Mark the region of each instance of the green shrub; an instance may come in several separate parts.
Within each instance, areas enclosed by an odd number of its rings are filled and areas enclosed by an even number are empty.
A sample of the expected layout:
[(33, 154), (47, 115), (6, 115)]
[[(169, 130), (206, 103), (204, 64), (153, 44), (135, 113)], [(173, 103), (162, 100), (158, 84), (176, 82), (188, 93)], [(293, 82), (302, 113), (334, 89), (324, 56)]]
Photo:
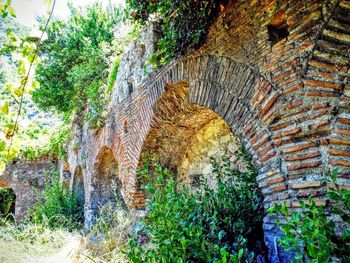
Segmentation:
[(31, 218), (33, 223), (37, 224), (41, 224), (53, 228), (66, 228), (70, 230), (79, 228), (83, 221), (83, 208), (74, 192), (72, 192), (62, 186), (59, 182), (57, 169), (55, 169), (53, 173), (52, 181), (46, 186), (41, 196), (30, 213)]
[(254, 251), (262, 237), (262, 198), (255, 180), (256, 174), (253, 169), (246, 173), (242, 173), (231, 168), (229, 161), (225, 160), (221, 163), (213, 161), (214, 175), (217, 179), (217, 187), (208, 187), (207, 182), (201, 181), (199, 189), (191, 191), (188, 187), (179, 185), (170, 170), (161, 167), (154, 159), (146, 161), (139, 174), (147, 184), (145, 190), (148, 198), (147, 202), (148, 214), (143, 223), (150, 240), (147, 246), (140, 245), (136, 239), (132, 239), (129, 244), (128, 257), (131, 262), (244, 262), (254, 262)]
[[(285, 236), (281, 238), (279, 243), (288, 251), (294, 251), (296, 255), (293, 262), (309, 262), (326, 263), (331, 262), (331, 258), (335, 257), (342, 260), (342, 262), (350, 262), (350, 233), (349, 229), (337, 229), (336, 222), (326, 215), (330, 212), (321, 206), (317, 206), (313, 199), (309, 197), (307, 202), (300, 201), (302, 210), (293, 212), (288, 209), (286, 202), (281, 205), (275, 204), (268, 212), (271, 214), (276, 214), (283, 218), (282, 230)], [(341, 217), (347, 227), (350, 223), (350, 191), (346, 189), (341, 189), (337, 181), (337, 169), (330, 174), (326, 175), (325, 181), (331, 185), (331, 190), (328, 191), (327, 196), (331, 202), (333, 202), (331, 209), (334, 215)], [(280, 220), (276, 222), (280, 225)]]
[[(155, 55), (156, 59), (162, 64), (167, 62), (178, 55), (184, 53), (189, 49), (199, 47), (202, 43), (209, 29), (209, 28), (216, 18), (220, 10), (220, 5), (226, 1), (207, 0), (201, 1), (161, 0), (127, 0), (128, 7), (133, 18), (138, 21), (145, 21), (151, 16), (155, 16), (159, 18), (162, 31), (162, 35), (158, 42), (158, 50)], [(154, 57), (152, 60), (154, 65), (155, 60)]]

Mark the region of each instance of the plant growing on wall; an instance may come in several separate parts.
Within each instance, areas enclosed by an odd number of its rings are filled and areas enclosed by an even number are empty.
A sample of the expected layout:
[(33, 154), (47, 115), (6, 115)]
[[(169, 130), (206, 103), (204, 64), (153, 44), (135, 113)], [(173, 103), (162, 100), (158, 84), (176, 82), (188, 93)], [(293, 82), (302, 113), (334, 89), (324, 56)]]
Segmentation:
[[(332, 257), (335, 257), (342, 260), (341, 262), (350, 262), (350, 229), (337, 229), (335, 221), (327, 215), (327, 211), (322, 207), (317, 205), (310, 196), (306, 202), (300, 200), (301, 211), (290, 211), (287, 206), (286, 202), (280, 205), (276, 204), (268, 210), (269, 214), (277, 214), (284, 220), (281, 228), (285, 236), (281, 238), (279, 244), (284, 247), (287, 251), (292, 251), (297, 253), (293, 262), (309, 262), (326, 263), (330, 262)], [(338, 171), (334, 170), (331, 174), (326, 174), (325, 182), (329, 184), (331, 188), (327, 193), (327, 196), (332, 203), (331, 212), (342, 219), (345, 224), (345, 227), (350, 225), (350, 191), (346, 189), (342, 189), (337, 182), (337, 175)], [(280, 224), (279, 219), (276, 224)]]
[(210, 0), (203, 1), (159, 0), (154, 1), (152, 0), (127, 0), (128, 7), (130, 10), (130, 15), (136, 20), (146, 22), (150, 17), (154, 17), (159, 20), (162, 33), (162, 35), (158, 42), (158, 50), (153, 58), (151, 58), (151, 62), (156, 63), (158, 61), (163, 64), (180, 54), (185, 53), (188, 49), (199, 47), (202, 43), (209, 29), (209, 28), (216, 18), (225, 1), (224, 0), (220, 1)]
[(245, 173), (241, 173), (231, 168), (227, 159), (221, 163), (213, 161), (214, 175), (217, 179), (217, 185), (216, 189), (210, 187), (203, 181), (198, 191), (191, 191), (188, 187), (180, 186), (177, 182), (172, 172), (160, 166), (155, 160), (151, 158), (151, 161), (145, 162), (139, 173), (144, 182), (149, 182), (144, 186), (148, 199), (147, 207), (149, 212), (144, 222), (146, 231), (149, 237), (149, 243), (146, 247), (138, 243), (136, 239), (132, 239), (129, 244), (128, 258), (132, 262), (253, 262), (255, 256), (253, 252), (259, 242), (256, 238), (261, 234), (262, 216), (262, 200), (255, 181), (255, 174), (253, 170)]

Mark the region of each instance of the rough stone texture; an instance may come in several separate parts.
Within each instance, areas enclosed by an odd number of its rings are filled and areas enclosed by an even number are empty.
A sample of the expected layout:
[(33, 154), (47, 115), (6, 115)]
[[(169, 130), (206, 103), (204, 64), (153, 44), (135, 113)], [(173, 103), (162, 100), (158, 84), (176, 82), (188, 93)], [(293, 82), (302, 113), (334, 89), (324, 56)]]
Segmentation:
[(39, 193), (44, 189), (46, 180), (50, 177), (52, 172), (52, 168), (54, 164), (50, 161), (44, 160), (37, 160), (35, 161), (13, 161), (11, 164), (7, 165), (6, 169), (3, 174), (0, 175), (0, 187), (13, 189), (16, 196), (15, 209), (15, 217), (17, 222), (22, 221), (25, 217), (28, 211), (37, 200), (37, 193)]
[(112, 92), (113, 103), (110, 104), (110, 108), (114, 107), (131, 93), (132, 93), (135, 88), (139, 87), (142, 82), (147, 76), (148, 74), (152, 72), (152, 67), (147, 63), (147, 59), (156, 51), (156, 43), (157, 43), (159, 34), (157, 28), (157, 24), (154, 22), (148, 22), (146, 29), (142, 32), (138, 38), (131, 43), (128, 49), (123, 56), (123, 57), (119, 64), (118, 72), (115, 86)]
[[(73, 139), (70, 145), (68, 163), (73, 178), (76, 167), (80, 164), (84, 178), (86, 223), (90, 222), (93, 214), (93, 204), (99, 195), (95, 193), (94, 181), (99, 177), (98, 163), (108, 151), (114, 158), (108, 157), (109, 163), (117, 163), (119, 172), (114, 174), (122, 183), (122, 195), (130, 208), (144, 208), (145, 201), (136, 172), (142, 152), (153, 143), (149, 138), (159, 138), (163, 145), (154, 145), (163, 155), (171, 157), (174, 143), (161, 134), (153, 137), (151, 133), (157, 133), (159, 124), (162, 120), (183, 119), (181, 113), (183, 102), (188, 100), (190, 112), (196, 113), (194, 120), (188, 115), (182, 122), (198, 131), (201, 126), (209, 122), (210, 115), (204, 112), (214, 112), (226, 122), (234, 134), (243, 142), (258, 170), (258, 181), (264, 195), (264, 202), (266, 209), (276, 202), (287, 201), (290, 207), (297, 207), (299, 200), (311, 195), (319, 199), (319, 204), (324, 204), (323, 194), (327, 186), (318, 183), (323, 176), (323, 172), (336, 167), (342, 168), (338, 183), (349, 188), (350, 156), (350, 85), (349, 81), (350, 41), (350, 1), (307, 0), (303, 1), (275, 1), (239, 0), (230, 2), (209, 33), (206, 44), (198, 51), (174, 61), (163, 68), (146, 76), (141, 69), (146, 57), (139, 49), (152, 50), (145, 44), (154, 42), (140, 39), (139, 44), (133, 46), (124, 57), (119, 68), (117, 84), (113, 91), (106, 125), (98, 131), (90, 130), (85, 123), (82, 128), (73, 127)], [(289, 257), (276, 255), (283, 252), (275, 248), (274, 240), (280, 238), (280, 232), (271, 218), (266, 218), (264, 225), (266, 243), (269, 248), (270, 258), (277, 262), (276, 258), (280, 257), (281, 262), (289, 262)], [(288, 36), (276, 41), (276, 35), (268, 35), (279, 25), (288, 29)], [(187, 149), (189, 138), (180, 129), (179, 134), (185, 135), (175, 149)], [(175, 85), (188, 90), (188, 97), (184, 96), (185, 92), (170, 92)], [(180, 165), (181, 160), (166, 160), (169, 165)], [(74, 141), (81, 146), (76, 150)]]

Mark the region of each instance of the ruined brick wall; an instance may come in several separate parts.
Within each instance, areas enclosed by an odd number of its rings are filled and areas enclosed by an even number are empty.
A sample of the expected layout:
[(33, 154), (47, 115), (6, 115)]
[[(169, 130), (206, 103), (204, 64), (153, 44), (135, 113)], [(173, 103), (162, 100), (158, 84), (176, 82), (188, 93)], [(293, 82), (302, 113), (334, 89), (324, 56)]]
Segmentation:
[(15, 209), (15, 213), (16, 221), (19, 222), (24, 219), (27, 214), (28, 210), (36, 203), (38, 195), (43, 190), (48, 179), (50, 179), (52, 175), (52, 170), (54, 163), (50, 161), (46, 160), (27, 161), (21, 160), (16, 160), (7, 166), (3, 174), (0, 175), (0, 187), (9, 188), (13, 189), (16, 196)]
[[(83, 171), (85, 192), (85, 214), (88, 219), (94, 214), (91, 207), (94, 190), (93, 182), (99, 173), (96, 165), (102, 157), (101, 152), (107, 148), (112, 152), (114, 162), (118, 164), (118, 176), (123, 185), (122, 193), (130, 208), (143, 208), (145, 204), (143, 193), (140, 189), (136, 171), (149, 132), (157, 125), (160, 117), (155, 105), (162, 100), (166, 102), (165, 92), (168, 86), (181, 83), (188, 83), (188, 103), (214, 112), (228, 124), (232, 131), (243, 142), (259, 172), (257, 179), (264, 195), (264, 204), (266, 209), (276, 202), (287, 201), (289, 206), (298, 207), (298, 200), (312, 196), (316, 198), (318, 204), (326, 205), (323, 195), (327, 186), (320, 183), (324, 172), (337, 166), (343, 169), (338, 181), (345, 187), (349, 187), (350, 155), (350, 135), (349, 90), (350, 6), (349, 1), (281, 1), (238, 0), (230, 2), (209, 33), (206, 44), (198, 51), (174, 61), (151, 75), (139, 77), (140, 71), (136, 71), (127, 78), (140, 80), (126, 91), (121, 83), (117, 83), (111, 99), (110, 110), (106, 126), (98, 131), (90, 130), (85, 123), (74, 140), (79, 141), (80, 149), (75, 149), (71, 143), (69, 154), (69, 166), (73, 176), (76, 167), (80, 165)], [(288, 258), (281, 257), (279, 249), (275, 250), (274, 244), (280, 236), (280, 231), (273, 223), (273, 218), (265, 217), (265, 240), (270, 250), (270, 259), (288, 262)], [(139, 57), (131, 51), (122, 60), (144, 60), (145, 56)], [(125, 76), (129, 68), (119, 67), (118, 75)], [(162, 114), (175, 117), (176, 113), (170, 108)]]

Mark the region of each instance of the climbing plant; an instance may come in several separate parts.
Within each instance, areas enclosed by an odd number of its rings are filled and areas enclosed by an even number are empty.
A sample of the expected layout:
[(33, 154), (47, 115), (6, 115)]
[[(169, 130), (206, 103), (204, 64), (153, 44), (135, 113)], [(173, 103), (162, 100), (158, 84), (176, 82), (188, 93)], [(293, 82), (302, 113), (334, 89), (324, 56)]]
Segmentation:
[(214, 22), (221, 9), (223, 8), (224, 0), (187, 1), (175, 0), (126, 0), (132, 18), (138, 21), (146, 22), (149, 19), (158, 19), (161, 29), (161, 36), (158, 42), (158, 50), (153, 58), (151, 58), (151, 62), (164, 64), (176, 56), (185, 53), (188, 49), (199, 47), (203, 42), (211, 24)]

